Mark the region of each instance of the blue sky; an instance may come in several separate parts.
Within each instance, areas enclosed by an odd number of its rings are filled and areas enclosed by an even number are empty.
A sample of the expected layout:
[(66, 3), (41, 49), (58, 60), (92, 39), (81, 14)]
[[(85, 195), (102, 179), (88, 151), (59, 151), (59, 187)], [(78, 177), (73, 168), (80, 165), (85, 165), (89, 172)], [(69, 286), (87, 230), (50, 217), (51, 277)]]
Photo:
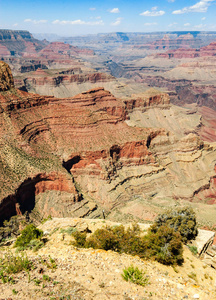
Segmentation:
[(212, 31), (216, 31), (216, 0), (155, 0), (151, 1), (125, 0), (83, 0), (33, 0), (0, 0), (0, 28), (5, 29), (24, 29), (34, 33), (54, 33), (63, 36), (71, 36), (119, 31), (128, 32), (174, 31), (186, 31), (191, 30)]

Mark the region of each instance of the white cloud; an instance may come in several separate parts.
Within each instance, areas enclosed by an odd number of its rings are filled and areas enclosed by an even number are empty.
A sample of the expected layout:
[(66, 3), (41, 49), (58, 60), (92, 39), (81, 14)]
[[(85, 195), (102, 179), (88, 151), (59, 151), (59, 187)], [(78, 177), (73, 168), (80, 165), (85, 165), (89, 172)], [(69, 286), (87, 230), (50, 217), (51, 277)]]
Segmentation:
[(179, 23), (174, 22), (170, 24), (169, 23), (168, 27), (173, 27)]
[(144, 26), (151, 26), (159, 24), (155, 22), (154, 22), (152, 23), (144, 23)]
[(186, 27), (192, 25), (189, 23), (185, 23), (184, 26)]
[(198, 24), (200, 25), (195, 25), (194, 28), (197, 29), (202, 29), (206, 27), (206, 25), (204, 24)]
[(171, 3), (175, 2), (175, 0), (166, 0)]
[(145, 11), (139, 15), (146, 16), (152, 16), (150, 17), (154, 16), (152, 17), (161, 16), (165, 14), (165, 11), (160, 10), (162, 11), (154, 11), (156, 10), (148, 11), (149, 10)]
[(112, 13), (120, 13), (120, 12), (119, 8), (114, 8), (108, 12)]
[(94, 11), (97, 9), (93, 7), (91, 8), (89, 8), (89, 10)]
[(104, 25), (104, 22), (101, 20), (93, 22), (89, 22), (83, 21), (79, 19), (77, 20), (72, 21), (68, 20), (61, 20), (63, 21), (57, 20), (53, 21), (52, 24), (67, 25), (92, 25), (90, 26), (99, 25)]
[(150, 9), (153, 11), (154, 11), (158, 9), (158, 8), (159, 7), (155, 6)]
[(24, 22), (27, 22), (35, 24), (46, 23), (49, 21), (45, 20), (39, 20), (25, 19)]
[(13, 24), (14, 27), (17, 27), (18, 25), (18, 23)]
[(121, 22), (122, 18), (117, 18), (115, 22), (111, 23), (112, 26), (117, 26), (121, 24)]
[(204, 18), (201, 18), (201, 20), (206, 20), (206, 17), (202, 17)]
[(203, 13), (207, 12), (208, 8), (211, 4), (210, 2), (212, 2), (215, 0), (202, 0), (198, 2), (194, 5), (193, 6), (185, 7), (182, 9), (173, 11), (172, 14), (182, 14), (192, 12), (199, 12)]

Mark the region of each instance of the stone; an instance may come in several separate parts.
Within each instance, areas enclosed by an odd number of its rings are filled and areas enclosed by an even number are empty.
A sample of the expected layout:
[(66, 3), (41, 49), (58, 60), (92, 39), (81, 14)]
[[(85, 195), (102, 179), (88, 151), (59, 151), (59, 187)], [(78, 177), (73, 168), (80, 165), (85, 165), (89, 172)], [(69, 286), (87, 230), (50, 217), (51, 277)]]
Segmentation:
[(215, 234), (215, 232), (207, 230), (202, 229), (198, 229), (198, 234), (194, 243), (194, 244), (197, 248), (198, 254), (200, 255), (205, 253), (212, 244), (214, 240)]

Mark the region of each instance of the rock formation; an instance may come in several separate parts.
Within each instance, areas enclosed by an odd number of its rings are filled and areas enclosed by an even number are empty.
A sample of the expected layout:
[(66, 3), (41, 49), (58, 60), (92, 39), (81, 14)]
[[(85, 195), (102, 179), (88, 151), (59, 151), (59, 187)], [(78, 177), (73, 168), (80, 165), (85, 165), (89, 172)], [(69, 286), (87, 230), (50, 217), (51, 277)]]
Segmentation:
[[(50, 76), (44, 69), (37, 68), (35, 72), (30, 75), (22, 80), (21, 79), (15, 80), (16, 87), (24, 88), (30, 92), (35, 92), (41, 94), (44, 92), (48, 95), (53, 95), (54, 88), (61, 89), (62, 85), (65, 89), (64, 94), (67, 92), (67, 86), (69, 90), (67, 95), (71, 95), (73, 91), (69, 91), (73, 88), (72, 84), (74, 83), (78, 84), (89, 83), (93, 84), (97, 83), (98, 84), (106, 82), (114, 81), (115, 79), (114, 77), (108, 74), (95, 72), (96, 73), (88, 73), (82, 74), (81, 68), (73, 68), (69, 70), (62, 71), (61, 73), (54, 76)], [(33, 68), (35, 66), (29, 66), (29, 68)], [(67, 74), (61, 74), (65, 72)]]
[(35, 52), (40, 50), (47, 45), (47, 42), (43, 42), (36, 39), (27, 31), (23, 30), (2, 30), (1, 28), (0, 33), (0, 45), (5, 47), (10, 53), (10, 55), (14, 56), (15, 54), (19, 54), (19, 55), (23, 52), (31, 50), (32, 53), (32, 50), (35, 54)]
[(181, 58), (179, 59), (186, 58), (192, 58), (210, 56), (215, 56), (216, 54), (216, 42), (213, 42), (208, 45), (199, 49), (189, 48), (183, 48), (179, 47), (179, 48), (174, 50), (170, 50), (166, 52), (156, 54), (157, 57), (168, 58), (168, 59), (173, 58)]
[(191, 114), (181, 109), (172, 108), (169, 103), (169, 98), (166, 94), (151, 90), (144, 95), (134, 95), (132, 99), (118, 100), (108, 91), (103, 88), (96, 88), (70, 98), (59, 99), (54, 97), (29, 94), (12, 88), (0, 94), (0, 122), (1, 126), (0, 141), (0, 219), (7, 218), (16, 213), (16, 203), (18, 203), (23, 214), (28, 211), (34, 217), (39, 219), (50, 214), (54, 216), (84, 216), (90, 214), (97, 206), (111, 212), (116, 207), (120, 207), (135, 197), (141, 197), (143, 204), (146, 200), (159, 203), (164, 198), (172, 200), (181, 199), (202, 201), (211, 195), (216, 195), (215, 180), (215, 147), (204, 143), (196, 133), (200, 125), (200, 115), (195, 113)]
[(12, 74), (10, 69), (9, 66), (5, 63), (1, 61), (0, 62), (0, 91), (6, 91), (14, 87), (14, 82)]

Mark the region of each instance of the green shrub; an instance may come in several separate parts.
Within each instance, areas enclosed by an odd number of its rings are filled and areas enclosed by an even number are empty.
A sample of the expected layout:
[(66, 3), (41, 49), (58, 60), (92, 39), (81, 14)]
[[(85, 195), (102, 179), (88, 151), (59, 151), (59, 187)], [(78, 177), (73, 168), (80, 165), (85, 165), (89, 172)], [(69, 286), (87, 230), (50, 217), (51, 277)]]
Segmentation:
[(146, 247), (142, 237), (140, 236), (141, 232), (140, 228), (138, 224), (134, 223), (132, 226), (132, 228), (129, 227), (125, 232), (121, 239), (121, 252), (124, 252), (133, 255), (137, 255), (142, 256), (146, 249)]
[(0, 277), (2, 281), (3, 285), (5, 283), (9, 283), (14, 284), (15, 283), (14, 278), (6, 274), (2, 271), (0, 273)]
[(194, 211), (189, 207), (183, 207), (185, 208), (180, 208), (173, 210), (169, 210), (164, 213), (157, 216), (151, 228), (152, 233), (153, 232), (157, 232), (157, 231), (161, 226), (165, 225), (169, 227), (174, 229), (175, 232), (179, 232), (182, 238), (182, 240), (185, 244), (189, 240), (194, 239), (197, 235), (198, 231), (197, 228), (196, 217)]
[(83, 234), (83, 232), (75, 231), (76, 232), (72, 232), (74, 233), (72, 234), (75, 240), (74, 246), (75, 245), (77, 247), (81, 248), (85, 247), (86, 241), (86, 235), (85, 231)]
[(43, 219), (41, 222), (41, 224), (43, 224), (49, 220), (52, 220), (52, 216), (50, 215), (48, 215), (48, 217)]
[(38, 239), (33, 239), (35, 240), (31, 240), (28, 245), (29, 246), (27, 247), (35, 252), (37, 251), (44, 246), (44, 242)]
[(49, 258), (49, 262), (51, 263), (46, 263), (47, 267), (53, 270), (57, 268), (57, 265), (55, 259), (53, 259), (50, 255)]
[(23, 250), (27, 248), (32, 244), (29, 243), (33, 240), (36, 240), (41, 238), (43, 235), (43, 231), (35, 227), (35, 225), (31, 224), (29, 225), (28, 225), (22, 230), (21, 234), (22, 235), (18, 237), (15, 243), (15, 247), (19, 247), (22, 251)]
[(181, 265), (183, 262), (183, 248), (180, 234), (173, 229), (167, 226), (161, 226), (156, 232), (152, 232), (150, 229), (147, 235), (143, 237), (143, 241), (145, 245), (145, 251), (142, 256), (148, 258), (152, 258), (163, 264), (168, 265), (174, 265), (176, 264)]
[(161, 226), (158, 230), (154, 232), (150, 229), (146, 236), (141, 236), (141, 232), (140, 228), (137, 224), (133, 224), (132, 228), (125, 229), (122, 225), (112, 228), (107, 226), (107, 227), (101, 229), (97, 229), (90, 237), (86, 238), (86, 233), (77, 232), (73, 233), (75, 240), (74, 245), (78, 247), (82, 247), (98, 249), (111, 250), (116, 251), (122, 253), (127, 253), (133, 255), (138, 255), (143, 258), (152, 258), (162, 263), (167, 265), (178, 264), (182, 264), (183, 260), (183, 249), (180, 234), (173, 229), (167, 226)]
[(12, 289), (12, 293), (15, 295), (19, 292), (14, 289)]
[(9, 252), (8, 252), (3, 259), (0, 260), (0, 276), (3, 283), (9, 282), (12, 283), (14, 282), (13, 278), (8, 275), (9, 274), (13, 274), (18, 273), (24, 270), (28, 272), (32, 267), (32, 263), (28, 258), (26, 255), (14, 255), (13, 253)]
[(5, 220), (3, 223), (3, 227), (0, 227), (0, 242), (2, 242), (6, 239), (12, 236), (17, 236), (19, 233), (19, 227), (20, 221), (18, 216), (12, 216), (9, 221)]
[(47, 275), (43, 274), (43, 277), (42, 277), (44, 281), (50, 281), (52, 279)]
[(187, 245), (191, 252), (195, 255), (197, 255), (198, 251), (197, 247), (195, 246)]
[(145, 271), (144, 273), (143, 271), (138, 269), (138, 267), (135, 267), (132, 265), (123, 270), (123, 274), (121, 274), (121, 275), (125, 281), (131, 281), (131, 282), (139, 285), (144, 286), (148, 284), (149, 280), (145, 275)]
[(92, 236), (90, 236), (84, 245), (87, 247), (97, 248), (98, 249), (111, 250), (118, 251), (120, 247), (118, 238), (112, 230), (108, 227), (107, 227), (103, 229), (97, 229)]
[(35, 280), (34, 278), (35, 285), (38, 286), (40, 285), (41, 281), (41, 280), (36, 278)]
[(143, 242), (140, 236), (140, 228), (137, 224), (133, 224), (131, 229), (130, 226), (126, 231), (123, 225), (112, 227), (107, 226), (101, 229), (97, 229), (86, 241), (84, 244), (84, 247), (91, 247), (97, 249), (111, 250), (116, 251), (122, 253), (122, 252), (134, 255), (138, 255), (144, 251), (143, 246)]

